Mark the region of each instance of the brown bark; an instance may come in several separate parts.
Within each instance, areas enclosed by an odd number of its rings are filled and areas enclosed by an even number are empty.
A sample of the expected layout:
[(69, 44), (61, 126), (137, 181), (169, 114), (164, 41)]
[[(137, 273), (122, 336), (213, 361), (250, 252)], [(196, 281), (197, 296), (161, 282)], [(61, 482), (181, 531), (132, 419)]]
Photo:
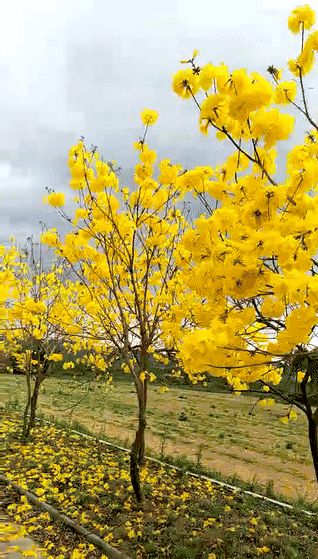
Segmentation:
[(144, 435), (146, 426), (146, 422), (145, 413), (139, 414), (139, 419), (138, 430), (137, 428), (135, 439), (132, 446), (130, 458), (130, 473), (131, 481), (137, 502), (142, 502), (143, 497), (140, 480), (140, 468), (142, 465), (144, 459), (145, 439)]
[(140, 480), (140, 469), (143, 465), (145, 452), (145, 430), (147, 425), (146, 418), (147, 392), (147, 378), (142, 382), (139, 377), (139, 372), (134, 378), (137, 393), (139, 410), (138, 411), (138, 426), (133, 444), (131, 449), (130, 462), (130, 473), (131, 481), (137, 502), (139, 503), (143, 501), (143, 495)]
[(308, 434), (310, 446), (315, 473), (317, 481), (318, 483), (318, 443), (317, 420), (317, 409), (313, 415), (312, 411), (311, 406), (309, 402), (307, 391), (307, 385), (310, 375), (312, 375), (315, 365), (313, 361), (309, 359), (307, 369), (304, 378), (300, 384), (304, 404), (305, 404), (307, 420), (308, 420)]
[(27, 392), (27, 400), (23, 416), (23, 422), (22, 437), (26, 437), (27, 436), (28, 418), (28, 414), (31, 404), (31, 400), (32, 396), (31, 391), (31, 377), (29, 373), (30, 372), (26, 372)]
[[(31, 386), (31, 374), (32, 370), (31, 365), (31, 357), (28, 364), (28, 370), (26, 371), (27, 391), (27, 401), (23, 417), (23, 426), (22, 437), (27, 439), (30, 435), (31, 431), (34, 427), (35, 423), (37, 406), (40, 387), (42, 383), (45, 378), (45, 374), (43, 374), (42, 366), (38, 362), (38, 367), (34, 379), (34, 387), (32, 393)], [(28, 417), (29, 410), (31, 415)]]
[(315, 471), (317, 481), (318, 483), (318, 446), (317, 429), (317, 425), (313, 415), (312, 417), (308, 417), (308, 432), (311, 452)]
[(41, 377), (37, 375), (35, 379), (35, 383), (33, 391), (31, 398), (30, 407), (30, 415), (26, 431), (26, 437), (29, 437), (31, 431), (34, 427), (35, 423), (36, 414), (38, 399), (40, 386), (42, 381)]

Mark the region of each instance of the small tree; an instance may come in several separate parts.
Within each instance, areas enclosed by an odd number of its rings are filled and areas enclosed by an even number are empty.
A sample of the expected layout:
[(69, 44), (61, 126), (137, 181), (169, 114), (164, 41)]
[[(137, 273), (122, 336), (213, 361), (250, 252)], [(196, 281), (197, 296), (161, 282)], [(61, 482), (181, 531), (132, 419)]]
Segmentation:
[[(50, 269), (45, 272), (41, 244), (37, 251), (35, 243), (30, 238), (26, 249), (20, 252), (20, 257), (14, 271), (15, 291), (14, 296), (7, 305), (6, 314), (2, 323), (2, 330), (4, 334), (7, 352), (13, 356), (18, 367), (25, 374), (27, 389), (27, 399), (23, 417), (23, 437), (28, 437), (35, 424), (36, 413), (40, 388), (45, 379), (51, 374), (54, 363), (63, 361), (63, 356), (60, 351), (64, 340), (64, 331), (62, 326), (67, 312), (67, 301), (64, 290), (62, 290), (64, 272), (62, 266), (56, 263), (51, 265)], [(73, 366), (71, 362), (65, 366)]]
[(157, 120), (157, 112), (146, 109), (142, 114), (145, 131), (143, 139), (134, 144), (139, 153), (140, 162), (136, 165), (134, 174), (135, 188), (120, 187), (114, 166), (101, 160), (95, 146), (88, 152), (82, 140), (70, 150), (69, 164), (72, 176), (70, 186), (78, 191), (77, 204), (74, 219), (69, 218), (62, 208), (64, 198), (62, 194), (50, 191), (47, 199), (72, 226), (71, 232), (67, 234), (62, 242), (55, 231), (48, 231), (42, 237), (43, 242), (55, 247), (57, 252), (71, 267), (78, 280), (74, 285), (73, 315), (82, 322), (82, 335), (73, 340), (77, 349), (91, 349), (90, 361), (96, 363), (97, 368), (107, 370), (116, 357), (122, 359), (122, 371), (132, 375), (138, 402), (138, 426), (131, 451), (130, 471), (132, 484), (137, 501), (141, 502), (143, 497), (140, 482), (140, 468), (144, 460), (148, 381), (154, 380), (155, 376), (149, 372), (149, 359), (151, 355), (161, 360), (166, 349), (161, 342), (162, 323), (167, 311), (174, 302), (179, 287), (177, 266), (174, 257), (175, 248), (185, 228), (185, 220), (178, 206), (181, 200), (177, 183), (181, 169), (179, 165), (171, 165), (169, 160), (164, 160), (159, 163), (160, 175), (156, 180), (153, 176), (153, 166), (157, 155), (145, 142), (147, 130)]

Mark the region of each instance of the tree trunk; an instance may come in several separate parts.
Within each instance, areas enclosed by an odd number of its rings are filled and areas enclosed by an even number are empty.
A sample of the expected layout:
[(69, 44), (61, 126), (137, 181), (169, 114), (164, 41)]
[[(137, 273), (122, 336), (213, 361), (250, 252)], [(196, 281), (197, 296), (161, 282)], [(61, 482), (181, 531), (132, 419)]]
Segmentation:
[(39, 377), (37, 376), (35, 380), (35, 384), (31, 400), (30, 416), (26, 434), (27, 437), (29, 437), (30, 433), (34, 426), (35, 422), (36, 413), (38, 400), (39, 391), (41, 382), (40, 381)]
[(307, 389), (309, 377), (313, 378), (313, 375), (315, 371), (315, 362), (309, 358), (304, 378), (303, 379), (300, 384), (301, 391), (303, 398), (303, 402), (305, 406), (306, 410), (306, 414), (308, 422), (308, 432), (309, 440), (313, 463), (315, 471), (317, 481), (318, 483), (318, 450), (317, 429), (317, 425), (318, 413), (317, 408), (314, 414), (312, 412), (311, 406), (308, 399)]
[(132, 446), (130, 460), (130, 473), (131, 481), (137, 502), (140, 503), (143, 501), (143, 495), (140, 480), (140, 468), (144, 462), (145, 448), (145, 431), (147, 424), (146, 419), (147, 397), (147, 385), (148, 381), (147, 376), (142, 382), (140, 378), (140, 373), (147, 371), (148, 363), (148, 355), (144, 345), (141, 349), (140, 360), (139, 364), (140, 368), (134, 376), (134, 381), (137, 393), (138, 401), (138, 427), (136, 432), (135, 439)]
[(27, 400), (23, 416), (23, 423), (22, 436), (23, 438), (27, 437), (28, 419), (28, 414), (31, 404), (31, 397), (32, 399), (31, 390), (31, 377), (29, 373), (30, 372), (26, 372), (27, 392)]
[(140, 468), (144, 460), (145, 438), (146, 418), (144, 409), (139, 410), (139, 419), (138, 428), (136, 432), (135, 439), (132, 446), (130, 458), (130, 473), (131, 481), (137, 502), (142, 502), (143, 496), (141, 488), (140, 477)]
[(318, 407), (315, 413), (310, 417), (308, 417), (308, 432), (311, 452), (315, 471), (317, 481), (318, 483), (318, 425), (317, 427), (318, 419)]

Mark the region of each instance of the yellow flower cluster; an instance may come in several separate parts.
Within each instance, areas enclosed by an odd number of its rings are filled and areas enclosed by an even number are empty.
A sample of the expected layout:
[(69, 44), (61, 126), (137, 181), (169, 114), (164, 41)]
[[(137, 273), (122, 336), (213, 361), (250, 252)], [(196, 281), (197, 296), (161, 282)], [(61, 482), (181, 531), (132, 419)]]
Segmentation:
[(307, 4), (302, 6), (295, 8), (291, 13), (288, 20), (288, 28), (294, 33), (298, 33), (301, 31), (302, 27), (307, 30), (311, 28), (315, 23), (316, 18), (315, 13), (310, 6)]
[(144, 109), (141, 114), (141, 119), (143, 124), (148, 126), (151, 125), (155, 124), (158, 118), (158, 114), (155, 110), (149, 109)]
[(58, 193), (52, 192), (54, 193), (51, 193), (43, 199), (44, 202), (49, 204), (54, 207), (60, 207), (64, 206), (65, 202), (65, 195), (62, 193)]
[(293, 129), (294, 118), (290, 116), (280, 113), (277, 109), (270, 111), (265, 110), (271, 103), (284, 104), (292, 102), (296, 95), (296, 84), (292, 82), (280, 82), (275, 90), (265, 78), (255, 72), (248, 75), (245, 69), (235, 70), (230, 73), (226, 65), (215, 66), (208, 64), (195, 71), (191, 69), (180, 70), (175, 74), (172, 84), (174, 91), (182, 98), (192, 98), (201, 90), (205, 91), (206, 95), (200, 106), (200, 129), (205, 135), (211, 125), (217, 132), (217, 137), (221, 139), (228, 138), (229, 133), (233, 139), (241, 139), (259, 142), (263, 139), (265, 147), (270, 148), (278, 142), (289, 137)]
[[(275, 87), (260, 74), (242, 69), (230, 71), (225, 64), (215, 65), (211, 63), (198, 66), (194, 58), (182, 61), (191, 67), (180, 70), (173, 76), (172, 89), (181, 98), (193, 98), (200, 109), (200, 130), (205, 133), (213, 127), (218, 139), (226, 139), (233, 148), (233, 153), (218, 167), (196, 167), (185, 172), (177, 178), (180, 190), (201, 200), (203, 212), (186, 231), (176, 251), (176, 260), (181, 272), (179, 278), (183, 288), (175, 306), (167, 314), (163, 325), (166, 340), (180, 349), (178, 355), (189, 378), (194, 382), (199, 375), (207, 371), (217, 376), (225, 376), (233, 390), (245, 390), (250, 383), (260, 379), (273, 385), (279, 385), (283, 370), (280, 365), (283, 357), (292, 354), (299, 345), (309, 350), (314, 347), (317, 324), (317, 270), (318, 230), (316, 226), (318, 171), (318, 139), (317, 126), (310, 114), (303, 91), (303, 81), (299, 93), (304, 96), (302, 104), (296, 103), (297, 89), (296, 79), (281, 81), (282, 71), (271, 67), (267, 68), (275, 82)], [(293, 10), (288, 21), (289, 30), (302, 35), (302, 50), (297, 60), (289, 63), (290, 70), (301, 79), (314, 64), (314, 55), (318, 48), (318, 31), (311, 31), (316, 15), (306, 4)], [(302, 144), (292, 148), (286, 156), (286, 179), (279, 182), (275, 177), (278, 153), (276, 144), (291, 137), (295, 117), (274, 106), (292, 104), (310, 121), (311, 129)], [(273, 405), (273, 399), (262, 399), (260, 406)], [(300, 383), (305, 375), (299, 371), (297, 379)], [(286, 419), (295, 417), (293, 409)], [(204, 95), (201, 102), (198, 97), (203, 91)], [(264, 386), (264, 391), (270, 391), (270, 386)]]

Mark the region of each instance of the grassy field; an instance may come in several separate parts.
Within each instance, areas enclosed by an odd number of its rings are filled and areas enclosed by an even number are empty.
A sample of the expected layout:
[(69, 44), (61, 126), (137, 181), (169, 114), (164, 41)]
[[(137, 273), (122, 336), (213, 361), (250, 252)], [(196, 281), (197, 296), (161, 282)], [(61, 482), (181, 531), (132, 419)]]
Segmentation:
[[(277, 419), (286, 413), (288, 407), (279, 403), (267, 410), (256, 406), (250, 416), (250, 412), (258, 397), (215, 393), (171, 387), (169, 393), (161, 394), (157, 385), (149, 386), (147, 448), (158, 454), (172, 456), (183, 455), (200, 465), (229, 477), (235, 475), (245, 481), (271, 486), (274, 491), (292, 498), (302, 497), (312, 502), (318, 499), (318, 495), (308, 443), (306, 421), (302, 415), (288, 425), (284, 425)], [(128, 381), (118, 382), (110, 389), (100, 382), (82, 383), (71, 378), (53, 378), (46, 381), (40, 394), (39, 411), (49, 418), (79, 423), (94, 433), (119, 441), (128, 446), (132, 443), (137, 417), (136, 398), (133, 385)], [(25, 398), (25, 377), (0, 374), (0, 406), (9, 408), (22, 409)]]
[[(143, 508), (137, 507), (129, 477), (129, 454), (107, 447), (94, 440), (88, 440), (59, 428), (39, 424), (30, 441), (22, 443), (19, 437), (21, 425), (18, 415), (8, 411), (0, 410), (0, 438), (6, 449), (1, 466), (2, 472), (18, 485), (22, 484), (43, 501), (50, 504), (134, 559), (237, 559), (263, 557), (267, 559), (317, 559), (318, 543), (318, 516), (308, 516), (298, 510), (286, 510), (278, 506), (186, 474), (181, 471), (147, 461), (142, 471), (142, 481), (146, 498)], [(26, 499), (9, 489), (5, 494), (10, 503), (7, 509), (13, 520), (23, 526), (48, 552), (48, 559), (105, 559), (100, 550), (86, 543), (57, 522), (53, 522), (48, 515), (29, 505)]]

